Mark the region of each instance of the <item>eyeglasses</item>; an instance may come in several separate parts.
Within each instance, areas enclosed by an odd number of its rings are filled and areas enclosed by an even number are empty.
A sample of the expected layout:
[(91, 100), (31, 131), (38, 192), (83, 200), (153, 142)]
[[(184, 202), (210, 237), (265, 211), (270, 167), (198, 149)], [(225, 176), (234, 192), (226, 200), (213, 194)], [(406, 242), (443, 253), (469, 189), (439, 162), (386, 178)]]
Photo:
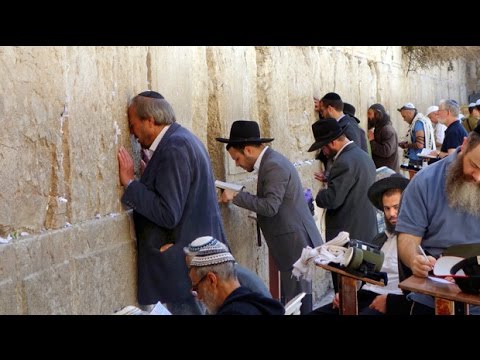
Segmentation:
[(206, 274), (194, 285), (192, 285), (191, 291), (196, 293), (198, 293), (198, 288), (201, 282), (207, 277), (208, 273)]

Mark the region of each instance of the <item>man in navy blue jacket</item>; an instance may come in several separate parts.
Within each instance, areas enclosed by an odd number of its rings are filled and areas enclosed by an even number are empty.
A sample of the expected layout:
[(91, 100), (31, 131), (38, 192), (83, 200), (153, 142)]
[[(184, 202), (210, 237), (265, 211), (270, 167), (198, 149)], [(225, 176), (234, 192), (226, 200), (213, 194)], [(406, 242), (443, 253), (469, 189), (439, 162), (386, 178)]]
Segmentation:
[(209, 156), (204, 146), (198, 138), (177, 123), (173, 109), (160, 93), (152, 91), (146, 91), (134, 97), (128, 106), (128, 115), (130, 130), (136, 137), (149, 158), (140, 180), (135, 180), (133, 159), (123, 146), (118, 153), (120, 180), (125, 189), (122, 202), (132, 208), (138, 247), (138, 303), (144, 305), (154, 304), (160, 301), (166, 304), (172, 314), (201, 314), (201, 309), (191, 293), (191, 285), (185, 261), (183, 248), (199, 236), (211, 235), (222, 242), (226, 242)]

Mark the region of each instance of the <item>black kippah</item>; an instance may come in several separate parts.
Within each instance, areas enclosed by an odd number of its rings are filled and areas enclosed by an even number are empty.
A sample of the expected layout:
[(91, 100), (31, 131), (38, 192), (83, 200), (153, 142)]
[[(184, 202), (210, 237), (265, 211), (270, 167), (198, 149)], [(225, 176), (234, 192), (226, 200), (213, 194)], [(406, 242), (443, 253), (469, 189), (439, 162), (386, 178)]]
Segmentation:
[(324, 95), (325, 96), (321, 99), (324, 100), (341, 100), (341, 98), (337, 93), (331, 92)]
[(137, 95), (140, 96), (151, 98), (160, 99), (164, 99), (164, 98), (160, 93), (153, 91), (146, 91), (139, 94)]

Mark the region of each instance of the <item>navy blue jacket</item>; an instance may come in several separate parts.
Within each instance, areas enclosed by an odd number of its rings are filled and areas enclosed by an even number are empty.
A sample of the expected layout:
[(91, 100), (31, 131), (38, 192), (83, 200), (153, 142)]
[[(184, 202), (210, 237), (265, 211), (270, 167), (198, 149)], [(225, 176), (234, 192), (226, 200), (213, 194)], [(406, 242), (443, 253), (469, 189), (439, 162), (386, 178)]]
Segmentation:
[(271, 298), (268, 298), (258, 293), (253, 292), (242, 286), (236, 289), (227, 297), (225, 301), (219, 309), (216, 315), (284, 315), (285, 310), (282, 304), (276, 300)]
[[(189, 131), (175, 122), (168, 129), (151, 158), (140, 180), (133, 182), (127, 187), (121, 201), (134, 209), (134, 219), (138, 248), (138, 300), (140, 304), (153, 304), (159, 301), (164, 303), (173, 302), (182, 302), (191, 297), (191, 282), (188, 275), (183, 248), (198, 237), (210, 235), (225, 243), (226, 241), (209, 156), (204, 146), (198, 138)], [(175, 244), (164, 252), (160, 252), (159, 248), (168, 243)]]

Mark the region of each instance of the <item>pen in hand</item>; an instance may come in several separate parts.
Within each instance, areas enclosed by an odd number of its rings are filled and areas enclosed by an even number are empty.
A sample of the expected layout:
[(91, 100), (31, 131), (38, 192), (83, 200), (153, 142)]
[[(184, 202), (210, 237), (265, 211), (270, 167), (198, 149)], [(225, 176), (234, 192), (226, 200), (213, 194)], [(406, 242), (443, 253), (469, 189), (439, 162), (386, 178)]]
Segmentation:
[(423, 249), (420, 245), (418, 245), (418, 249), (420, 252), (422, 254), (429, 264), (430, 264), (430, 261), (427, 256)]

